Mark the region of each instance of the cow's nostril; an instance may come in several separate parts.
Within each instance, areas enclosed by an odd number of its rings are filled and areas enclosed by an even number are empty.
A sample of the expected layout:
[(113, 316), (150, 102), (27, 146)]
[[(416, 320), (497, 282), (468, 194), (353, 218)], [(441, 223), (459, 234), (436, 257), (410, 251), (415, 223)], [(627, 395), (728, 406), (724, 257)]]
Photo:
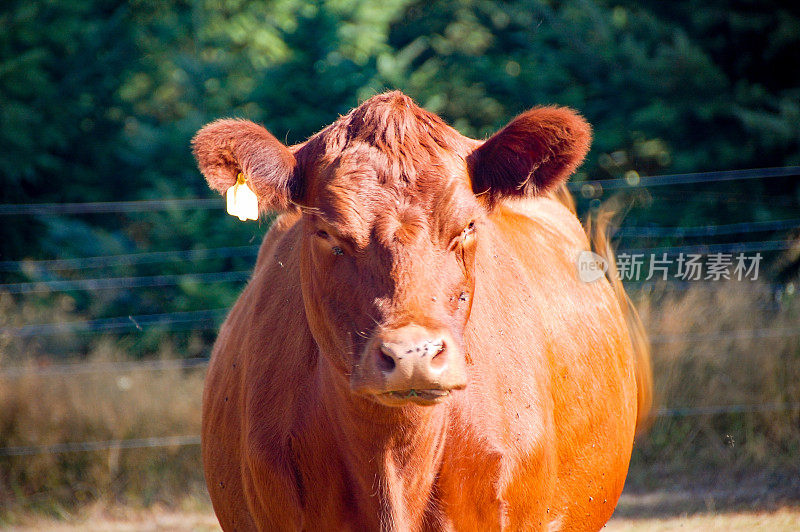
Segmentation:
[(395, 360), (393, 356), (391, 356), (391, 351), (385, 346), (381, 346), (379, 350), (378, 365), (380, 370), (387, 373), (392, 371), (395, 368), (396, 364)]
[(446, 347), (443, 341), (440, 341), (430, 344), (431, 362), (430, 360), (431, 367), (439, 369), (446, 364), (445, 347)]
[(434, 358), (443, 351), (444, 347), (443, 341), (439, 340), (440, 341), (430, 342), (426, 347), (426, 353), (430, 355), (433, 359)]

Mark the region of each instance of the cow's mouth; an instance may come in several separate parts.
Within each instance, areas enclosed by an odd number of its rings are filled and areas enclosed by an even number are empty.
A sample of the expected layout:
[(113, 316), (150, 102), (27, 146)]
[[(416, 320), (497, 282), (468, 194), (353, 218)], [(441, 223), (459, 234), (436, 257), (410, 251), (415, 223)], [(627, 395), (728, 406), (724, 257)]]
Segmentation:
[(392, 406), (397, 406), (409, 403), (413, 403), (421, 405), (432, 405), (440, 403), (450, 395), (450, 390), (440, 389), (410, 389), (406, 390), (396, 390), (378, 394), (379, 401)]

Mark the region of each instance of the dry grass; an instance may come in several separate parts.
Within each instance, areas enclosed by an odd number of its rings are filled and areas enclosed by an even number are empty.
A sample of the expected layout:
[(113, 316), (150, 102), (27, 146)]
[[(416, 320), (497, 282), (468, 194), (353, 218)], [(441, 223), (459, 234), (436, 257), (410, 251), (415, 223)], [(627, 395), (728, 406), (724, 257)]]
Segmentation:
[[(797, 405), (800, 401), (800, 297), (796, 294), (775, 295), (763, 284), (748, 282), (729, 282), (700, 285), (686, 290), (658, 290), (638, 297), (638, 306), (653, 341), (653, 364), (656, 402), (661, 407), (708, 407), (726, 405)], [(635, 452), (628, 483), (641, 488), (663, 488), (666, 481), (693, 487), (701, 483), (718, 488), (735, 485), (745, 480), (773, 484), (775, 489), (785, 489), (800, 497), (800, 408), (796, 406), (781, 410), (668, 417), (658, 417), (649, 433), (641, 438)], [(761, 331), (761, 337), (744, 337), (740, 331)]]
[(221, 529), (209, 505), (200, 505), (190, 502), (176, 508), (155, 504), (145, 509), (132, 509), (128, 507), (117, 507), (109, 508), (104, 505), (95, 504), (85, 509), (80, 516), (57, 520), (36, 515), (25, 516), (19, 523), (9, 528), (10, 531), (73, 532), (138, 532), (159, 531), (182, 532), (217, 532)]
[(752, 512), (697, 514), (696, 515), (661, 518), (641, 518), (637, 519), (621, 518), (613, 518), (603, 530), (610, 532), (666, 532), (670, 531), (735, 532), (797, 532), (800, 519), (800, 510), (796, 507), (787, 507), (773, 512), (756, 511)]
[[(0, 448), (49, 445), (66, 442), (100, 441), (150, 437), (200, 434), (201, 398), (204, 369), (155, 371), (141, 370), (71, 374), (42, 374), (32, 358), (27, 361), (21, 374), (0, 375)], [(122, 503), (137, 507), (176, 500), (176, 495), (206, 497), (198, 445), (137, 449), (115, 449), (85, 452), (44, 453), (21, 456), (0, 456), (0, 526), (13, 524), (18, 517), (28, 511), (64, 517), (98, 501), (111, 505)], [(123, 347), (109, 342), (99, 342), (85, 362), (106, 362), (123, 360), (126, 356)], [(21, 359), (7, 344), (1, 350), (5, 359)], [(171, 359), (177, 355), (165, 346), (160, 355)]]
[[(146, 509), (115, 508), (110, 510), (96, 505), (85, 511), (81, 517), (67, 520), (56, 520), (35, 516), (29, 516), (16, 526), (9, 528), (10, 531), (65, 532), (134, 532), (156, 531), (187, 532), (215, 532), (221, 530), (210, 507), (181, 507), (177, 509), (154, 505)], [(788, 506), (769, 511), (745, 511), (721, 512), (711, 511), (686, 515), (676, 508), (676, 515), (665, 517), (641, 517), (637, 518), (615, 517), (603, 529), (612, 532), (646, 532), (691, 531), (794, 532), (800, 519), (800, 506)]]
[[(62, 442), (100, 441), (158, 436), (189, 435), (199, 434), (203, 371), (132, 371), (123, 375), (111, 374), (71, 375), (67, 377), (26, 375), (1, 385), (0, 393), (0, 447), (52, 444)], [(86, 452), (47, 453), (0, 458), (0, 524), (5, 512), (24, 509), (62, 515), (96, 500), (141, 506), (174, 500), (177, 493), (204, 495), (204, 486), (200, 463), (199, 445), (133, 449), (116, 449)]]

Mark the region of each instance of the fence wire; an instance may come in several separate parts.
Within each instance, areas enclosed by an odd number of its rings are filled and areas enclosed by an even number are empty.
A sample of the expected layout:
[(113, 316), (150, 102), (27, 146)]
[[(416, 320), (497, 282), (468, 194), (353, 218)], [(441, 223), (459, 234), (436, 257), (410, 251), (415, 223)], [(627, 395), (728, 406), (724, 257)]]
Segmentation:
[(0, 292), (4, 291), (13, 294), (72, 291), (77, 290), (104, 290), (171, 286), (183, 283), (196, 283), (207, 284), (225, 282), (240, 282), (248, 280), (251, 272), (247, 271), (235, 271), (233, 272), (218, 272), (194, 274), (178, 274), (132, 277), (111, 277), (92, 279), (62, 280), (50, 281), (38, 281), (22, 283), (0, 284)]
[(141, 315), (131, 315), (83, 321), (34, 324), (17, 327), (0, 327), (0, 336), (5, 335), (15, 337), (26, 338), (38, 336), (49, 336), (68, 333), (99, 332), (113, 332), (135, 330), (143, 330), (143, 326), (159, 326), (181, 324), (191, 324), (195, 327), (201, 323), (216, 327), (216, 322), (228, 312), (227, 308), (205, 310), (174, 312), (157, 314)]
[(580, 191), (587, 185), (603, 190), (633, 189), (639, 187), (648, 187), (721, 182), (725, 181), (789, 177), (800, 175), (800, 166), (718, 171), (652, 176), (638, 176), (633, 179), (621, 178), (575, 182), (568, 183), (568, 188), (574, 192)]
[(43, 215), (76, 214), (117, 213), (146, 212), (161, 210), (181, 210), (217, 208), (222, 209), (224, 205), (219, 198), (183, 198), (179, 199), (155, 200), (143, 200), (108, 202), (60, 203), (4, 204), (0, 205), (0, 215)]
[(195, 261), (219, 258), (228, 258), (250, 256), (256, 255), (259, 249), (258, 245), (211, 248), (207, 249), (162, 251), (87, 257), (70, 259), (32, 260), (0, 261), (0, 271), (12, 271), (82, 269), (145, 264), (180, 261)]
[(127, 373), (137, 371), (157, 371), (200, 368), (208, 365), (210, 359), (206, 357), (193, 357), (195, 358), (147, 360), (114, 362), (80, 362), (61, 364), (55, 364), (37, 367), (33, 366), (23, 366), (6, 368), (0, 371), (0, 377), (9, 378), (18, 378), (24, 376), (31, 376), (40, 377), (98, 373)]
[(177, 446), (200, 445), (200, 435), (183, 435), (179, 436), (155, 437), (98, 441), (71, 442), (46, 445), (16, 446), (0, 448), (0, 455), (5, 457), (38, 455), (43, 454), (57, 454), (71, 452), (80, 452), (99, 451), (113, 449), (133, 449)]
[[(108, 277), (92, 279), (54, 280), (0, 284), (0, 291), (16, 294), (81, 290), (101, 290), (167, 286), (176, 285), (182, 282), (210, 283), (223, 282), (239, 282), (248, 280), (250, 271), (235, 271), (233, 272), (217, 272), (125, 277)], [(800, 241), (792, 240), (770, 240), (766, 241), (725, 243), (721, 244), (705, 244), (674, 246), (623, 248), (617, 250), (617, 254), (666, 254), (670, 256), (685, 254), (706, 255), (720, 253), (735, 253), (781, 251), (800, 247)], [(243, 255), (257, 252), (257, 246), (247, 246), (241, 250)], [(94, 257), (90, 259), (98, 259), (103, 257)]]
[[(177, 198), (161, 200), (144, 200), (109, 202), (5, 204), (0, 204), (0, 215), (42, 215), (145, 212), (159, 210), (181, 210), (217, 208), (222, 210), (223, 202), (218, 198)], [(580, 191), (583, 187), (590, 186), (603, 190), (615, 190), (629, 188), (721, 182), (726, 181), (788, 177), (800, 175), (800, 166), (734, 170), (637, 177), (633, 180), (624, 178), (597, 180), (569, 183), (568, 188), (572, 191)]]
[(681, 238), (743, 234), (757, 232), (782, 231), (800, 228), (800, 219), (765, 221), (691, 227), (669, 227), (649, 226), (639, 227), (631, 226), (619, 228), (614, 235), (620, 237), (633, 237), (640, 238), (663, 237)]
[[(21, 272), (46, 270), (50, 271), (83, 269), (181, 261), (196, 261), (217, 258), (227, 258), (257, 255), (259, 245), (226, 247), (193, 250), (180, 250), (123, 254), (65, 259), (0, 261), (0, 271), (14, 271)], [(800, 228), (800, 219), (781, 220), (691, 227), (630, 226), (618, 228), (614, 236), (640, 238), (663, 237), (683, 238), (707, 236), (715, 236), (773, 231), (782, 231)]]
[[(82, 452), (101, 451), (113, 449), (135, 449), (198, 445), (202, 442), (199, 435), (174, 436), (122, 439), (98, 441), (69, 442), (46, 445), (13, 446), (0, 448), (0, 457), (30, 456), (45, 454), (57, 454), (73, 452)], [(684, 407), (661, 409), (654, 413), (654, 417), (661, 418), (673, 418), (720, 415), (787, 412), (800, 409), (800, 403), (793, 403), (745, 404), (721, 406), (693, 407)]]

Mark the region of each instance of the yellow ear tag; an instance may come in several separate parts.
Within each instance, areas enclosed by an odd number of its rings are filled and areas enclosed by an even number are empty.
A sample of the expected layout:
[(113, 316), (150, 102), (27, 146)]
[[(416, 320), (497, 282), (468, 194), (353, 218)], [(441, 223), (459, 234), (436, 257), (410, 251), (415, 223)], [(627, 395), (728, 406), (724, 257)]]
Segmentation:
[(228, 214), (238, 217), (241, 221), (258, 219), (258, 202), (257, 197), (253, 191), (248, 186), (247, 181), (243, 174), (239, 172), (236, 183), (227, 189), (226, 194), (226, 204)]

